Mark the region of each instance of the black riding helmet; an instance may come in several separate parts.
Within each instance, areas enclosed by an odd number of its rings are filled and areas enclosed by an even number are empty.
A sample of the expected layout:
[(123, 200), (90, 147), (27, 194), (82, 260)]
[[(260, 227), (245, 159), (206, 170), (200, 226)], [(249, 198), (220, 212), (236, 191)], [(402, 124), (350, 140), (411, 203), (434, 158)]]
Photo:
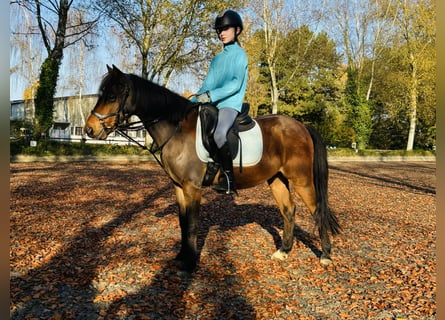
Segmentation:
[(214, 29), (218, 31), (226, 27), (240, 27), (240, 34), (243, 29), (243, 25), (242, 20), (239, 14), (236, 12), (232, 10), (226, 10), (223, 14), (218, 16), (215, 21)]

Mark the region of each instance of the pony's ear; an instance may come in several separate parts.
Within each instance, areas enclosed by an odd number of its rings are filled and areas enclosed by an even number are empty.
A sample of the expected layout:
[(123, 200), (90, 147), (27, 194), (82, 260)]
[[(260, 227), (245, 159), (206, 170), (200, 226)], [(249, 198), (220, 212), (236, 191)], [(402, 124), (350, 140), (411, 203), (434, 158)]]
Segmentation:
[(107, 64), (106, 66), (109, 73), (113, 72), (112, 71), (112, 68)]
[(113, 64), (112, 67), (113, 65), (113, 71), (119, 74), (120, 74), (124, 73), (120, 70)]

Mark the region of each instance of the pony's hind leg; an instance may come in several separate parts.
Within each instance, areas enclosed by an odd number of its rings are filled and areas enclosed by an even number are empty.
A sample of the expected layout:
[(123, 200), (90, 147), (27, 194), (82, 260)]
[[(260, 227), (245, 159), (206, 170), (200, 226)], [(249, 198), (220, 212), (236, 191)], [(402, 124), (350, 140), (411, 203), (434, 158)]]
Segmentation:
[(313, 185), (300, 186), (293, 183), (294, 188), (297, 193), (301, 198), (310, 211), (314, 216), (316, 226), (318, 227), (318, 231), (321, 243), (321, 249), (320, 263), (323, 265), (329, 265), (332, 261), (330, 256), (331, 252), (331, 245), (330, 238), (328, 233), (328, 229), (324, 225), (324, 216), (326, 212), (329, 208), (321, 203), (317, 206), (316, 194)]
[(281, 248), (272, 255), (272, 259), (281, 261), (287, 258), (292, 248), (294, 239), (294, 229), (295, 223), (294, 219), (295, 213), (295, 205), (292, 200), (288, 181), (283, 175), (279, 174), (268, 181), (271, 190), (280, 210), (284, 223), (282, 241)]

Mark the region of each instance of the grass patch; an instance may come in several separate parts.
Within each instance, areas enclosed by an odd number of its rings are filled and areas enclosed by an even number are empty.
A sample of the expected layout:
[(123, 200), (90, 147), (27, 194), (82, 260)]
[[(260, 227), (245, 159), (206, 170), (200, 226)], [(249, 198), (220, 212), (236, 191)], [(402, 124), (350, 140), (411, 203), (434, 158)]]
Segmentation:
[[(37, 143), (37, 146), (31, 147), (28, 142), (20, 141), (10, 141), (10, 155), (55, 156), (60, 156), (64, 155), (73, 156), (86, 155), (91, 156), (122, 155), (137, 155), (148, 154), (148, 151), (144, 150), (138, 146), (134, 145), (100, 144), (94, 144), (75, 142), (42, 141)], [(350, 148), (340, 148), (336, 149), (328, 149), (328, 156), (343, 157), (370, 156), (435, 156), (435, 152), (430, 150), (415, 150), (411, 151), (401, 150), (358, 150), (358, 152)]]
[(403, 150), (378, 150), (372, 149), (358, 150), (357, 153), (354, 149), (348, 148), (340, 148), (336, 149), (328, 149), (328, 156), (343, 157), (368, 156), (378, 156), (382, 157), (389, 156), (405, 156), (403, 157), (412, 156), (434, 156), (436, 155), (435, 151), (429, 150), (413, 150), (409, 151)]
[(91, 144), (76, 142), (41, 141), (37, 143), (37, 146), (32, 147), (27, 143), (20, 141), (10, 142), (10, 155), (21, 155), (44, 156), (62, 156), (60, 155), (74, 156), (85, 155), (100, 156), (121, 154), (126, 155), (140, 155), (147, 152), (138, 146), (128, 145), (106, 144)]

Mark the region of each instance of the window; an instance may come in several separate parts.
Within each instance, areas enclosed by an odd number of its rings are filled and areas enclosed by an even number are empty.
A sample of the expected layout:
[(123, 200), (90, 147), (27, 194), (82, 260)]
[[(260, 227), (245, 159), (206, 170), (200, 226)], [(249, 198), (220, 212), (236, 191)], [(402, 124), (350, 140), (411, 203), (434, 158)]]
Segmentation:
[(77, 135), (81, 136), (83, 133), (83, 128), (81, 127), (75, 127), (75, 135)]

